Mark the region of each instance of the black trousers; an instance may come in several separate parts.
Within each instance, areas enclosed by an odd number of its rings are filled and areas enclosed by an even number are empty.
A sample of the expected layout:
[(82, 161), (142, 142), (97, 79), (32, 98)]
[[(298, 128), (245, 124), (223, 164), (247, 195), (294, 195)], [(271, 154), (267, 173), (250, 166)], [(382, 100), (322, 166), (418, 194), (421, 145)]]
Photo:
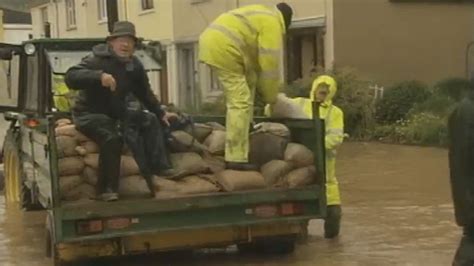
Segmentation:
[(166, 138), (163, 126), (155, 115), (149, 112), (137, 111), (128, 111), (125, 118), (121, 121), (113, 119), (106, 115), (102, 114), (97, 114), (83, 113), (74, 115), (74, 121), (78, 130), (98, 144), (100, 149), (99, 158), (99, 178), (96, 191), (100, 194), (106, 192), (117, 192), (119, 184), (121, 153), (124, 142), (128, 145), (140, 169), (141, 175), (145, 177), (151, 190), (151, 176), (160, 173), (160, 171), (172, 168), (166, 143)]
[(167, 148), (164, 127), (154, 113), (139, 111), (133, 111), (129, 110), (122, 125), (122, 130), (125, 142), (131, 150), (136, 161), (140, 169), (141, 174), (146, 178), (148, 178), (155, 174), (159, 174), (161, 171), (169, 169), (172, 167), (169, 157), (169, 153)]
[(453, 266), (473, 266), (474, 264), (474, 227), (473, 225), (470, 229), (466, 227), (465, 229), (464, 227), (464, 233), (459, 246), (456, 253), (453, 263)]
[(99, 156), (99, 167), (98, 171), (99, 177), (97, 187), (98, 194), (109, 192), (118, 192), (120, 169), (121, 157), (121, 153), (123, 145), (123, 139), (120, 133), (119, 125), (119, 121), (111, 118), (109, 116), (102, 114), (97, 114), (83, 113), (74, 116), (74, 122), (78, 130), (93, 141), (96, 142), (100, 149)]

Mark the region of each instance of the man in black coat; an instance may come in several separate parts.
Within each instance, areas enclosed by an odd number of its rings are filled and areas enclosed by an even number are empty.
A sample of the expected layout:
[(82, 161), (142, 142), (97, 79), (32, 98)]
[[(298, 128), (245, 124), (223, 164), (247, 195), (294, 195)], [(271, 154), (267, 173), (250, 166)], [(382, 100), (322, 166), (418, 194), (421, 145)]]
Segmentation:
[(119, 21), (114, 26), (113, 32), (106, 39), (107, 43), (94, 46), (92, 55), (83, 59), (81, 63), (72, 67), (67, 71), (65, 81), (69, 88), (79, 91), (73, 110), (73, 116), (77, 129), (97, 143), (100, 148), (98, 193), (103, 201), (112, 201), (118, 199), (118, 185), (123, 138), (121, 134), (120, 126), (127, 114), (127, 100), (131, 94), (136, 97), (146, 108), (152, 114), (161, 121), (164, 126), (169, 125), (168, 120), (172, 115), (162, 110), (159, 102), (151, 90), (148, 77), (142, 64), (134, 54), (137, 38), (135, 34), (135, 27), (131, 22)]
[(450, 175), (455, 214), (457, 224), (463, 228), (463, 237), (454, 259), (453, 265), (458, 266), (470, 266), (474, 265), (474, 82), (471, 82), (470, 88), (465, 97), (456, 108), (449, 118), (448, 126), (449, 134), (449, 155)]

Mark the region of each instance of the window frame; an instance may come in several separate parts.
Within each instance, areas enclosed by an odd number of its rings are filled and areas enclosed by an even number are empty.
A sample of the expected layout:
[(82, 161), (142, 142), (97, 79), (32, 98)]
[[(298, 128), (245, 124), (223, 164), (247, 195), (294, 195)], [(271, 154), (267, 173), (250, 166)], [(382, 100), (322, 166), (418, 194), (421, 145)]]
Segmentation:
[(141, 0), (140, 3), (140, 7), (142, 12), (145, 12), (156, 9), (155, 8), (155, 5), (154, 0)]
[(76, 4), (75, 0), (65, 0), (65, 7), (66, 13), (65, 11), (66, 19), (66, 26), (67, 30), (72, 30), (77, 28), (77, 23), (76, 8)]
[(40, 11), (41, 21), (43, 25), (48, 22), (49, 22), (49, 13), (48, 6), (43, 6), (39, 8)]
[(97, 0), (97, 18), (99, 23), (107, 22), (108, 21), (107, 12), (107, 0)]

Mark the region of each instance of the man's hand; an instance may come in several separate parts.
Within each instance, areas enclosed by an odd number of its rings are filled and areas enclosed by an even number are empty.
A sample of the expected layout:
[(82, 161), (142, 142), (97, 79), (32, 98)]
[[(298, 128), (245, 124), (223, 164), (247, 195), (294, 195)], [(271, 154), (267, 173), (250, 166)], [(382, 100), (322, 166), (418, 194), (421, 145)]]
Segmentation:
[(165, 126), (170, 126), (170, 124), (169, 120), (173, 118), (177, 118), (179, 116), (175, 113), (165, 112), (164, 117), (163, 115), (162, 121), (167, 125)]
[(108, 88), (113, 92), (116, 90), (116, 82), (113, 76), (109, 74), (105, 73), (102, 73), (101, 78), (101, 82), (102, 86)]

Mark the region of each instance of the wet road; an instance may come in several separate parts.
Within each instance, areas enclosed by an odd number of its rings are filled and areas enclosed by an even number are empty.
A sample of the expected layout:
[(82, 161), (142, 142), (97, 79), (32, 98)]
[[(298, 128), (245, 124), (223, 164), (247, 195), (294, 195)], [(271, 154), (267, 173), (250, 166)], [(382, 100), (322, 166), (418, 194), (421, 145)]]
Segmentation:
[[(146, 266), (151, 265), (313, 265), (375, 266), (384, 265), (450, 265), (452, 257), (460, 236), (460, 230), (454, 225), (447, 166), (447, 152), (441, 149), (398, 146), (370, 143), (347, 143), (340, 149), (338, 165), (338, 175), (341, 185), (344, 204), (344, 212), (342, 236), (336, 240), (329, 241), (322, 238), (321, 221), (310, 222), (310, 243), (298, 246), (294, 254), (287, 256), (267, 256), (239, 255), (234, 248), (218, 250), (206, 250), (187, 257), (143, 256), (81, 263), (80, 265)], [(3, 196), (0, 200), (0, 266), (42, 266), (51, 265), (50, 261), (44, 258), (44, 212), (23, 213), (14, 209), (4, 208)]]

